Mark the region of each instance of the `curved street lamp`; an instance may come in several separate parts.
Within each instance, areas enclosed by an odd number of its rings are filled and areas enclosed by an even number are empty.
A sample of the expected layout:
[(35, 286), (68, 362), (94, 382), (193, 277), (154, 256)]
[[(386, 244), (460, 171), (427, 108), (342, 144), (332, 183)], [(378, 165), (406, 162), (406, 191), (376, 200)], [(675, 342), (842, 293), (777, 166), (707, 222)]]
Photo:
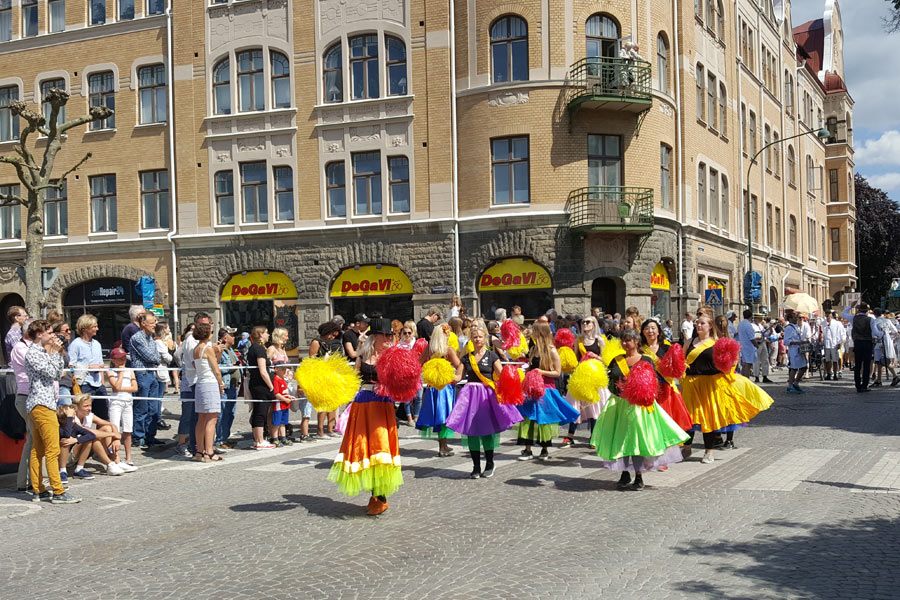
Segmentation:
[[(781, 144), (787, 141), (808, 135), (814, 134), (821, 139), (825, 139), (831, 136), (831, 132), (827, 129), (823, 128), (819, 128), (770, 142), (759, 149), (751, 159), (747, 169), (746, 186), (745, 190), (744, 215), (746, 224), (748, 257), (748, 272), (752, 285), (753, 261), (752, 253), (753, 231), (751, 219), (750, 205), (751, 201), (750, 186), (750, 174), (752, 167), (756, 162), (758, 157), (767, 149), (777, 144)], [(755, 308), (754, 302), (750, 300), (746, 303), (750, 306), (751, 310)], [(745, 289), (745, 295), (749, 298), (749, 293)]]

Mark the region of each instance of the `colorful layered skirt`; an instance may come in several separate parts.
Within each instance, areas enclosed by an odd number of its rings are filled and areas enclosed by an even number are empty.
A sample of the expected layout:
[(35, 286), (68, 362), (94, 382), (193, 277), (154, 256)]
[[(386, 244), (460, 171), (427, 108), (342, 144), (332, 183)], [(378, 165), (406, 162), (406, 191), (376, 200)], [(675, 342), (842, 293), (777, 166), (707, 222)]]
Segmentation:
[(674, 384), (667, 383), (660, 386), (660, 394), (657, 401), (659, 405), (678, 425), (683, 431), (688, 431), (692, 429), (693, 423), (690, 414), (687, 410), (682, 395)]
[(488, 386), (478, 383), (470, 382), (465, 385), (459, 393), (449, 416), (446, 420), (446, 427), (464, 436), (477, 437), (501, 433), (524, 419), (515, 406), (499, 403), (495, 391)]
[(422, 437), (429, 438), (436, 434), (439, 438), (449, 438), (454, 436), (453, 430), (445, 425), (454, 405), (456, 390), (454, 385), (448, 385), (439, 390), (429, 386), (424, 389), (422, 405), (416, 421), (416, 429), (420, 430)]
[(519, 425), (517, 437), (519, 445), (529, 445), (534, 441), (546, 446), (558, 433), (558, 425), (575, 422), (580, 416), (579, 411), (566, 401), (555, 387), (545, 387), (544, 395), (539, 400), (527, 400), (521, 405), (516, 406), (523, 420)]
[(686, 376), (682, 381), (682, 396), (695, 428), (705, 433), (733, 430), (745, 424), (762, 411), (770, 407), (774, 400), (765, 391), (745, 377), (738, 374), (721, 374)]

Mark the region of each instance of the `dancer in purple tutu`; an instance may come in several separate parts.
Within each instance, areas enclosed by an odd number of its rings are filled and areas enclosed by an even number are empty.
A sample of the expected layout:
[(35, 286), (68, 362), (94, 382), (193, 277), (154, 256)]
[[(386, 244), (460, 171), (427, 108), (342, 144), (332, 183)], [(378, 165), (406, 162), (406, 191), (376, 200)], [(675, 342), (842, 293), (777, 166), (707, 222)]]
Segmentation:
[[(467, 382), (459, 394), (446, 423), (448, 428), (467, 437), (468, 448), (471, 454), (474, 468), (470, 476), (473, 479), (493, 477), (494, 471), (494, 451), (499, 448), (499, 434), (524, 419), (513, 405), (499, 404), (492, 378), (494, 374), (499, 375), (501, 371), (500, 357), (486, 346), (487, 332), (481, 325), (474, 325), (470, 331), (470, 340), (466, 346), (467, 354), (462, 361), (465, 368), (465, 377)], [(481, 452), (483, 448), (485, 456), (485, 470), (481, 471)]]

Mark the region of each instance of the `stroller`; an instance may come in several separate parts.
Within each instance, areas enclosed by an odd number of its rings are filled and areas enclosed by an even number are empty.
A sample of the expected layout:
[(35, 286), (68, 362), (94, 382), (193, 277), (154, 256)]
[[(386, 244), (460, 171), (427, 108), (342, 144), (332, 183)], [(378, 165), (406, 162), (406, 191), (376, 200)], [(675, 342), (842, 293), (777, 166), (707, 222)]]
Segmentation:
[(825, 375), (823, 366), (824, 362), (824, 352), (825, 348), (824, 343), (819, 342), (811, 343), (811, 348), (808, 357), (808, 371), (811, 375), (818, 372), (820, 380), (824, 380), (824, 375)]

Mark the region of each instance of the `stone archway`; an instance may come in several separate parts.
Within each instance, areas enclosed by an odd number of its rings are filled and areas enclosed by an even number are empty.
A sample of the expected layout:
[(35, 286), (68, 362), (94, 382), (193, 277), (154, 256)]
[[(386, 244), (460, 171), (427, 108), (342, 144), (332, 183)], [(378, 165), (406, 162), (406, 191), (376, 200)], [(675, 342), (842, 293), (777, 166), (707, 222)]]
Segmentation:
[(70, 287), (83, 282), (98, 279), (113, 278), (124, 279), (137, 282), (142, 276), (154, 276), (153, 273), (128, 265), (114, 264), (95, 264), (74, 270), (59, 276), (47, 294), (47, 300), (48, 308), (61, 309), (61, 298), (64, 291)]

